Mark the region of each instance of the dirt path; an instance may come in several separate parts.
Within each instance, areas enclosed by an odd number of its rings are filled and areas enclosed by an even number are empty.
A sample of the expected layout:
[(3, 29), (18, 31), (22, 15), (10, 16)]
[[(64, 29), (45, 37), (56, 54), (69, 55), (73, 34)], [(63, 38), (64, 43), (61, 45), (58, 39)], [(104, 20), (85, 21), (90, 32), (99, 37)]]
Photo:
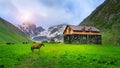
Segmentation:
[(18, 64), (17, 68), (31, 68), (31, 64), (32, 66), (39, 57), (39, 55), (37, 54), (33, 56), (29, 58), (28, 58), (19, 65)]

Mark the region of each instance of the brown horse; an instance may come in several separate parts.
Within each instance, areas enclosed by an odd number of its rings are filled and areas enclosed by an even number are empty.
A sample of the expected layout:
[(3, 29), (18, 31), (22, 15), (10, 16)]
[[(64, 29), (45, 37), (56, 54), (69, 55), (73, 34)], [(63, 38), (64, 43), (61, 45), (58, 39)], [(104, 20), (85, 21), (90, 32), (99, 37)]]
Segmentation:
[(43, 43), (39, 44), (38, 44), (31, 46), (32, 53), (34, 49), (39, 49), (40, 51), (41, 46), (45, 46), (44, 45)]

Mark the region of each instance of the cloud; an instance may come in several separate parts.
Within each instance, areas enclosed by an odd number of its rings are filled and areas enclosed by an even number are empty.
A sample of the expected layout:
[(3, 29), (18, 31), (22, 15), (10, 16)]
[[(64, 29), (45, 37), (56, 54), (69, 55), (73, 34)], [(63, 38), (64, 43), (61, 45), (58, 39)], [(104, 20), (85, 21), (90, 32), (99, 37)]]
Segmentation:
[(1, 13), (0, 11), (0, 16), (3, 17), (14, 24), (20, 24), (24, 22), (25, 21), (24, 16), (28, 15), (29, 19), (30, 17), (29, 22), (31, 22), (37, 24), (38, 26), (40, 25), (46, 28), (47, 28), (52, 25), (55, 25), (64, 23), (77, 25), (86, 17), (99, 5), (105, 0), (98, 0), (100, 1), (92, 0), (0, 0), (0, 9), (2, 9)]

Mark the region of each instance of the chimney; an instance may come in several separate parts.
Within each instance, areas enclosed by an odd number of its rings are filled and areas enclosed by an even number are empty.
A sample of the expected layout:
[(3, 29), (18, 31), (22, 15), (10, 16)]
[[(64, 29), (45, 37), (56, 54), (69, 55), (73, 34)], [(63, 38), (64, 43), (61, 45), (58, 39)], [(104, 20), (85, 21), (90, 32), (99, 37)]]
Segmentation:
[(85, 25), (82, 29), (82, 31), (85, 31)]
[(91, 27), (87, 30), (92, 31), (92, 27)]

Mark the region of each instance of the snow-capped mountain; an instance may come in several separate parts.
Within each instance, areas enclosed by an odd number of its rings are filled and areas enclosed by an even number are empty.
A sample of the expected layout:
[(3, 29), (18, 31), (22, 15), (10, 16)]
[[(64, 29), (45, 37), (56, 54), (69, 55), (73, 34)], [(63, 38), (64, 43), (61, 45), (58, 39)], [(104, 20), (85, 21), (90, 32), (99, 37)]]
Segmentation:
[(27, 35), (31, 38), (32, 38), (40, 33), (41, 32), (46, 30), (40, 26), (38, 27), (37, 28), (35, 24), (29, 24), (31, 23), (28, 24), (27, 22), (26, 24), (18, 25), (19, 29), (20, 29)]
[(50, 27), (46, 30), (40, 26), (39, 27), (35, 27), (37, 26), (33, 24), (25, 24), (21, 26), (19, 24), (19, 28), (24, 32), (30, 37), (31, 37), (32, 40), (39, 41), (48, 41), (61, 42), (63, 38), (63, 32), (66, 26), (66, 24), (62, 24), (53, 26)]
[(63, 38), (63, 32), (66, 26), (65, 24), (61, 24), (61, 25), (52, 26), (47, 29), (47, 30), (41, 32), (40, 31), (38, 35), (35, 35), (37, 36), (32, 39), (34, 40), (47, 41), (45, 40), (50, 41), (51, 41), (51, 40), (55, 42), (61, 42)]
[(66, 25), (64, 24), (59, 25), (53, 26), (49, 28), (48, 29), (47, 33), (48, 31), (48, 35), (46, 36), (51, 37), (55, 37), (59, 35), (62, 35)]

